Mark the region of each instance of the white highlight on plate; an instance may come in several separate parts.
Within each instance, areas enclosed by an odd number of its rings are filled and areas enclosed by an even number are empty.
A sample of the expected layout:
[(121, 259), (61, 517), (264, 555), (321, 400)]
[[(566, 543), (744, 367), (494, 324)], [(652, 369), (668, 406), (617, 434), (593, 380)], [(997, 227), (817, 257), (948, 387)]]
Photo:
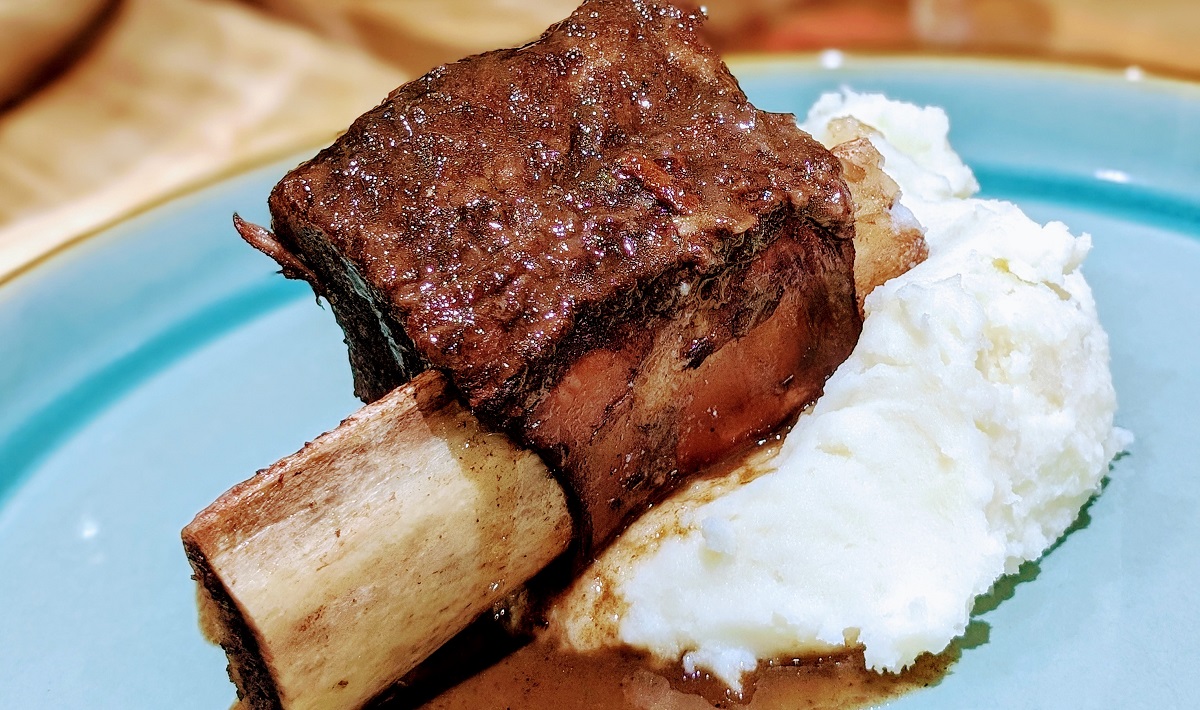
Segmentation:
[(835, 70), (841, 68), (844, 64), (845, 60), (845, 56), (842, 51), (835, 49), (828, 49), (821, 52), (818, 58), (819, 64), (823, 69), (830, 70)]
[(99, 525), (97, 521), (89, 515), (85, 514), (81, 519), (78, 528), (80, 539), (86, 541), (91, 540), (97, 536), (99, 531)]
[(1124, 69), (1124, 76), (1127, 81), (1134, 82), (1138, 82), (1144, 80), (1146, 76), (1144, 70), (1140, 67), (1136, 65), (1130, 65)]
[(1101, 168), (1094, 171), (1093, 176), (1099, 180), (1119, 184), (1129, 184), (1132, 180), (1130, 175), (1124, 171), (1116, 169)]

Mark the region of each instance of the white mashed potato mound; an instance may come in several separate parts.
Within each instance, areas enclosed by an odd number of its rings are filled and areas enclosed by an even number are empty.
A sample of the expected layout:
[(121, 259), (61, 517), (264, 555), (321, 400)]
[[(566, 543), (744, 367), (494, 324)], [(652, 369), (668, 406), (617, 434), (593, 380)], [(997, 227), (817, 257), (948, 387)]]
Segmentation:
[(979, 186), (949, 145), (945, 112), (847, 91), (820, 98), (801, 127), (825, 141), (829, 121), (849, 114), (877, 131), (871, 139), (885, 159), (885, 170), (902, 187), (902, 203), (926, 227), (928, 261), (876, 289), (866, 300), (863, 334), (853, 353), (828, 381), (823, 397), (800, 419), (766, 473), (744, 484), (700, 482), (640, 519), (560, 604), (554, 620), (566, 640), (580, 649), (621, 642), (693, 669), (707, 670), (734, 688), (762, 660), (862, 645), (869, 668), (897, 672), (925, 652), (939, 652), (965, 630), (975, 598), (1025, 561), (1037, 559), (1075, 520), (1082, 505), (1098, 490), (1111, 458), (1128, 443), (1126, 433), (1112, 426), (1116, 403), (1109, 367), (1108, 343), (1080, 267), (1091, 246), (1089, 236), (1074, 237), (1062, 223), (1036, 224), (1011, 203), (970, 198)]

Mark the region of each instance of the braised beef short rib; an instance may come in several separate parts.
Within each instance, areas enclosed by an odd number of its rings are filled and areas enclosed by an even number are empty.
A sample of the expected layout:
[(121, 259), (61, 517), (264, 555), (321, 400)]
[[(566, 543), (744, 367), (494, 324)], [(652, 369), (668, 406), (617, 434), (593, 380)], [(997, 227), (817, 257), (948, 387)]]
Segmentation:
[(590, 0), (531, 45), (483, 54), (441, 67), (397, 89), (319, 155), (287, 174), (269, 197), (273, 232), (240, 222), (246, 240), (279, 260), (287, 275), (306, 279), (330, 304), (347, 337), (357, 396), (374, 401), (429, 367), (443, 371), (477, 417), (542, 453), (576, 497), (578, 532), (585, 548), (602, 543), (653, 497), (715, 458), (777, 427), (818, 396), (827, 376), (849, 354), (861, 330), (853, 283), (852, 204), (836, 158), (795, 126), (793, 116), (758, 111), (697, 31), (703, 14), (636, 0)]

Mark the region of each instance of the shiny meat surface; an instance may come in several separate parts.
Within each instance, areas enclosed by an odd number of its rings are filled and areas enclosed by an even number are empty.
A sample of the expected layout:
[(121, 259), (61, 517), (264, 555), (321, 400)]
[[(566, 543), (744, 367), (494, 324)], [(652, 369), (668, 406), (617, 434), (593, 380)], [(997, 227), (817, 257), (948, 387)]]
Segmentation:
[(710, 287), (710, 297), (692, 300), (677, 317), (656, 322), (651, 329), (632, 323), (607, 346), (582, 356), (525, 420), (526, 436), (556, 464), (587, 508), (592, 541), (598, 545), (644, 506), (692, 473), (775, 428), (820, 395), (826, 378), (848, 354), (859, 331), (851, 285), (843, 271), (849, 245), (825, 243), (816, 231), (796, 218), (779, 227), (780, 237), (747, 267), (732, 270)]
[(429, 366), (445, 371), (477, 415), (542, 451), (578, 495), (584, 544), (605, 540), (627, 515), (706, 461), (779, 424), (818, 394), (826, 376), (850, 351), (861, 327), (854, 302), (851, 200), (837, 159), (794, 125), (793, 117), (756, 110), (697, 31), (701, 13), (635, 0), (590, 0), (531, 45), (479, 55), (437, 69), (391, 93), (381, 105), (358, 119), (336, 143), (285, 177), (270, 196), (274, 235), (245, 226), (242, 234), (328, 298), (347, 336), (359, 397), (374, 400)]

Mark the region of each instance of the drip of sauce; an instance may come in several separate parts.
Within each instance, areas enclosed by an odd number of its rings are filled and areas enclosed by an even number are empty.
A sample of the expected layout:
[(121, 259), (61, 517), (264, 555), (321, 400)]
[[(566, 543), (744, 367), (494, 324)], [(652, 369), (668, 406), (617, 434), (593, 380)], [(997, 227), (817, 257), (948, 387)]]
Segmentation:
[(608, 710), (707, 710), (711, 708), (732, 708), (748, 710), (848, 710), (876, 705), (910, 691), (938, 683), (953, 660), (952, 652), (922, 656), (914, 666), (900, 674), (881, 674), (865, 669), (861, 652), (852, 651), (841, 655), (766, 664), (745, 679), (746, 695), (741, 698), (729, 698), (722, 683), (707, 677), (687, 679), (680, 668), (652, 670), (642, 658), (618, 651), (582, 655), (560, 649), (555, 640), (544, 637), (515, 652), (489, 668), (470, 677), (421, 706), (427, 710), (478, 710), (490, 708), (520, 708), (524, 710), (561, 710), (565, 708), (604, 708)]

